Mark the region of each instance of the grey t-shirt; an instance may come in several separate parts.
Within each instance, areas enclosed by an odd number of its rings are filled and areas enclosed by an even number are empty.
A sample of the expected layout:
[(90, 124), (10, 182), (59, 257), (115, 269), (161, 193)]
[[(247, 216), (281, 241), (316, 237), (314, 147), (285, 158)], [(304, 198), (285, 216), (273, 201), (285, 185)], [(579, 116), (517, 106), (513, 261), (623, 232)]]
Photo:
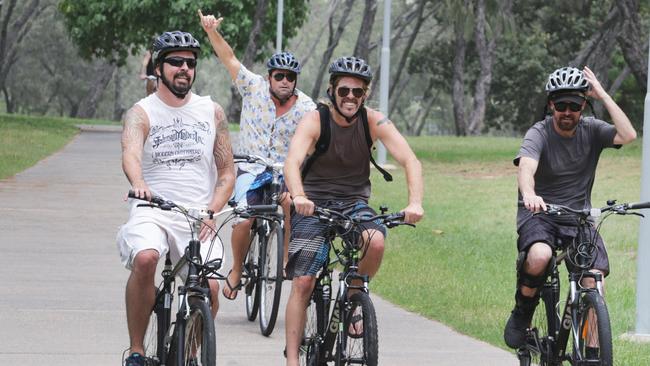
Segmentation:
[[(621, 145), (614, 145), (613, 141), (617, 132), (613, 125), (593, 117), (582, 117), (573, 136), (568, 138), (560, 135), (554, 130), (552, 117), (548, 116), (545, 120), (538, 122), (527, 131), (519, 151), (513, 162), (517, 167), (521, 157), (527, 157), (538, 161), (538, 166), (535, 176), (535, 191), (537, 195), (542, 197), (546, 203), (561, 204), (577, 209), (591, 208), (591, 192), (595, 176), (596, 167), (602, 150), (609, 147), (620, 148)], [(517, 229), (533, 214), (524, 207), (519, 207), (517, 214)], [(517, 199), (522, 199), (520, 191)]]

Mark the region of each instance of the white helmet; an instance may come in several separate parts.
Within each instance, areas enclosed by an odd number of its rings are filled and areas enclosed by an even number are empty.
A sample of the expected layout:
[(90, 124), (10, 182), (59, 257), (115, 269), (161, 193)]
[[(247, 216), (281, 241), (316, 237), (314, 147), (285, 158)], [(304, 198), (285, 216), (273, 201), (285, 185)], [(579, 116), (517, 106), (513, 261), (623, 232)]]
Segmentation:
[(574, 67), (565, 67), (558, 69), (549, 75), (547, 83), (544, 90), (549, 94), (559, 91), (579, 91), (583, 92), (587, 90), (589, 85), (588, 81), (584, 77), (583, 72)]

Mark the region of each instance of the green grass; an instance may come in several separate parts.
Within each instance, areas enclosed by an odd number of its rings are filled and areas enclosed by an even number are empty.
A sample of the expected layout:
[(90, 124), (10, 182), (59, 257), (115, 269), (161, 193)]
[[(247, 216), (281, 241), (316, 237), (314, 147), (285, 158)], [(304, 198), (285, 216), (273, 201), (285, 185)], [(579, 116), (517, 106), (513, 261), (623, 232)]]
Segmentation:
[[(506, 349), (502, 339), (503, 326), (514, 303), (516, 243), (515, 221), (516, 205), (516, 169), (511, 163), (522, 140), (513, 138), (418, 137), (408, 140), (423, 164), (425, 183), (425, 217), (416, 229), (401, 227), (390, 232), (382, 267), (372, 284), (373, 291), (407, 309), (444, 323), (461, 332)], [(639, 219), (633, 216), (623, 217), (611, 217), (603, 227), (603, 235), (608, 246), (612, 273), (607, 279), (606, 290), (614, 337), (616, 365), (633, 365), (650, 364), (650, 344), (640, 344), (621, 339), (621, 335), (635, 329), (636, 251)], [(594, 206), (603, 205), (607, 199), (616, 198), (622, 201), (638, 201), (640, 189), (640, 141), (618, 151), (610, 150), (602, 155), (593, 194)], [(406, 203), (405, 177), (399, 169), (393, 172), (395, 182), (386, 184), (378, 174), (373, 175), (373, 205), (386, 204), (394, 210), (400, 210)], [(564, 298), (566, 289), (565, 285), (561, 291)], [(567, 274), (562, 267), (562, 279)]]
[(0, 180), (9, 177), (33, 165), (38, 161), (61, 148), (77, 133), (78, 129), (74, 127), (72, 120), (21, 116), (0, 114)]

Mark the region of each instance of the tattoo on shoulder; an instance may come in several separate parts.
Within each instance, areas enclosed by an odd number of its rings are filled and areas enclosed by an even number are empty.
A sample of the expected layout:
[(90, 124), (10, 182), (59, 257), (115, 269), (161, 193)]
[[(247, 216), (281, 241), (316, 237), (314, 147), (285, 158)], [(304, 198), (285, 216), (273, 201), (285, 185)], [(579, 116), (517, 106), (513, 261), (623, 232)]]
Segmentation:
[(143, 110), (134, 107), (128, 110), (125, 115), (123, 121), (122, 141), (124, 145), (131, 143), (142, 144), (148, 132), (148, 124), (146, 115)]
[(392, 124), (392, 121), (389, 120), (388, 117), (385, 117), (383, 118), (379, 121), (377, 122), (377, 126), (379, 126), (383, 124)]
[(213, 152), (217, 169), (229, 168), (233, 166), (232, 151), (228, 128), (228, 124), (223, 109), (217, 104), (215, 104), (215, 114), (216, 134)]

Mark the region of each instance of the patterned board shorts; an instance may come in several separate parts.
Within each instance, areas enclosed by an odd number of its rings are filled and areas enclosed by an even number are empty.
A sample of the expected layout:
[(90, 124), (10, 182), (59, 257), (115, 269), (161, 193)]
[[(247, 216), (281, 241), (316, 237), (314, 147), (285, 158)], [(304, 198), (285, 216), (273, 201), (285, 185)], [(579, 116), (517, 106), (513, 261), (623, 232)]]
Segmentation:
[[(330, 244), (327, 239), (329, 228), (328, 224), (321, 222), (316, 216), (304, 216), (294, 212), (291, 217), (291, 240), (289, 246), (289, 259), (286, 268), (287, 278), (291, 279), (300, 276), (315, 276), (329, 257)], [(351, 202), (341, 202), (328, 201), (324, 202), (315, 202), (317, 206), (355, 215), (368, 217), (376, 215), (376, 212), (363, 201)], [(363, 223), (360, 232), (371, 230), (376, 230), (385, 238), (387, 233), (386, 227), (376, 222)]]

